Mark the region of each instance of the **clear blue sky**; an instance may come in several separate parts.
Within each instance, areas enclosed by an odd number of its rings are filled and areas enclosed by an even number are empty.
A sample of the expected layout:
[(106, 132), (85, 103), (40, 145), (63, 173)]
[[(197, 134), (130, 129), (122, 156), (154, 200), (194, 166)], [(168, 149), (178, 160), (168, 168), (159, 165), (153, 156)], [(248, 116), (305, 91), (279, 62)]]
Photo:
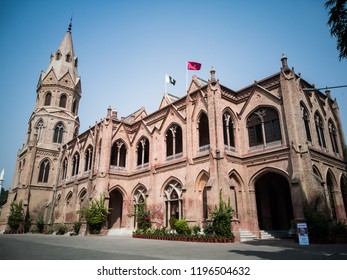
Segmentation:
[[(191, 71), (189, 77), (194, 74), (208, 80), (210, 68), (215, 67), (217, 77), (224, 86), (237, 90), (280, 71), (282, 53), (287, 54), (289, 66), (301, 73), (303, 78), (319, 87), (347, 85), (347, 60), (339, 62), (335, 38), (331, 38), (327, 24), (328, 14), (324, 7), (325, 0), (259, 1), (214, 0), (150, 1), (113, 1), (33, 0), (29, 1), (11, 0), (0, 0), (0, 78), (1, 110), (0, 123), (2, 132), (0, 138), (0, 171), (5, 168), (5, 188), (9, 188), (12, 181), (17, 152), (25, 140), (28, 120), (34, 108), (37, 83), (41, 70), (45, 71), (48, 66), (51, 53), (56, 51), (67, 30), (70, 18), (73, 12), (72, 35), (76, 54), (79, 58), (79, 73), (82, 83), (82, 98), (79, 111), (82, 132), (105, 116), (108, 105), (118, 111), (118, 116), (126, 116), (144, 106), (149, 114), (158, 108), (164, 91), (164, 76), (169, 73), (176, 81), (176, 87), (168, 86), (169, 92), (180, 97), (185, 95), (185, 65), (187, 60), (202, 62), (201, 71)], [(347, 88), (332, 90), (332, 96), (338, 100), (345, 136), (347, 131)]]

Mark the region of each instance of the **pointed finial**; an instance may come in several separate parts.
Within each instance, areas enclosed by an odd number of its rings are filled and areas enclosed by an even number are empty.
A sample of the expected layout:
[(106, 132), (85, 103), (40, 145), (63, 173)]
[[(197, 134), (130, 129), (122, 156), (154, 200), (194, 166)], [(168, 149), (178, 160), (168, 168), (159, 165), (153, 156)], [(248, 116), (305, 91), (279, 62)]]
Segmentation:
[(73, 14), (72, 14), (70, 19), (70, 23), (68, 27), (68, 32), (71, 33), (72, 28), (72, 24)]

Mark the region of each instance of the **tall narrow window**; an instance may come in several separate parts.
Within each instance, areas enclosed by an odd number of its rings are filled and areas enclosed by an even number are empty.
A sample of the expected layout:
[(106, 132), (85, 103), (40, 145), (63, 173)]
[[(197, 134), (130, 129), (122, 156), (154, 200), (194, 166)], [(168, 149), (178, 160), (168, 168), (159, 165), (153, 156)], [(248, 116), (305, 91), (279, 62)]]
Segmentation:
[(66, 157), (63, 161), (62, 170), (62, 180), (65, 180), (67, 177), (67, 175), (68, 161)]
[(45, 101), (44, 106), (50, 106), (51, 105), (51, 101), (52, 95), (50, 92), (48, 92), (45, 97)]
[[(137, 223), (138, 213), (140, 209), (145, 207), (146, 203), (145, 205), (146, 200), (147, 190), (144, 186), (139, 186), (134, 193), (134, 197), (133, 201), (134, 205), (134, 227), (137, 228)], [(144, 210), (146, 209), (142, 209)]]
[(149, 142), (147, 138), (144, 137), (139, 140), (137, 147), (137, 167), (139, 168), (143, 168), (148, 166), (149, 160)]
[(223, 130), (224, 140), (224, 144), (227, 149), (230, 149), (235, 147), (234, 134), (234, 125), (231, 116), (229, 112), (227, 112), (223, 114)]
[(85, 153), (85, 166), (84, 171), (88, 171), (91, 170), (92, 165), (93, 153), (93, 147), (90, 145), (89, 145), (86, 150)]
[(182, 156), (183, 147), (182, 138), (182, 130), (180, 126), (176, 125), (173, 125), (167, 130), (166, 135), (166, 155), (167, 159), (172, 159), (177, 158)]
[(55, 126), (54, 131), (53, 142), (56, 143), (62, 143), (63, 139), (64, 125), (60, 122)]
[(180, 219), (182, 219), (182, 188), (181, 184), (174, 180), (173, 180), (166, 186), (164, 191), (165, 205), (165, 222), (166, 226), (169, 226), (169, 221), (170, 223), (171, 218)]
[(72, 164), (72, 176), (76, 176), (78, 174), (79, 170), (79, 168), (80, 156), (78, 152), (76, 152), (73, 157)]
[(63, 94), (60, 96), (59, 107), (65, 108), (66, 106), (67, 96), (64, 94)]
[(301, 109), (302, 117), (305, 129), (306, 135), (306, 137), (307, 141), (312, 142), (311, 134), (310, 129), (309, 122), (309, 118), (308, 113), (306, 109), (303, 105), (301, 105)]
[(66, 61), (67, 62), (71, 62), (71, 54), (69, 53), (67, 54), (66, 55), (65, 59)]
[(323, 123), (322, 119), (318, 113), (316, 113), (315, 116), (315, 121), (317, 136), (319, 145), (324, 148), (326, 148), (326, 144), (324, 134), (324, 130)]
[(76, 114), (77, 108), (76, 100), (74, 100), (73, 103), (72, 107), (72, 111), (75, 115)]
[(39, 173), (38, 182), (45, 183), (49, 182), (48, 181), (49, 174), (50, 168), (50, 163), (48, 159), (46, 159), (41, 162), (40, 167)]
[(247, 121), (248, 133), (249, 139), (249, 143), (250, 147), (255, 146), (262, 145), (266, 147), (268, 143), (275, 142), (281, 140), (281, 135), (279, 119), (276, 110), (269, 108), (261, 108), (251, 114)]
[(334, 124), (333, 125), (332, 121), (329, 121), (328, 125), (330, 138), (333, 150), (335, 153), (339, 153), (338, 145), (337, 136), (336, 130)]
[(327, 182), (328, 200), (329, 205), (331, 210), (331, 215), (334, 220), (336, 220), (337, 217), (336, 212), (336, 207), (334, 193), (336, 183), (335, 178), (330, 171), (329, 171), (327, 175)]
[(199, 119), (198, 127), (199, 131), (199, 146), (200, 150), (204, 150), (203, 149), (208, 147), (210, 143), (209, 132), (209, 127), (208, 118), (206, 114), (204, 113), (202, 113)]
[(40, 141), (42, 140), (42, 136), (43, 132), (44, 124), (43, 120), (40, 120), (38, 123), (36, 128), (37, 132), (37, 140)]
[(56, 54), (56, 60), (60, 60), (60, 59), (62, 56), (61, 52), (58, 50)]
[(124, 169), (126, 166), (126, 147), (123, 141), (119, 140), (112, 145), (111, 154), (110, 165), (119, 169)]

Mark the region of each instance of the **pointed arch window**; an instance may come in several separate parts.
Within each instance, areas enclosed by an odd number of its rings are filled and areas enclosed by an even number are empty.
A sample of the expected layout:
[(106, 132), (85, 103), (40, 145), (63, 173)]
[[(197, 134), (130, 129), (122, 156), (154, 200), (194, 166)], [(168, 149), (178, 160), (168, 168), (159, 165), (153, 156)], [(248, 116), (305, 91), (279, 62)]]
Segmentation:
[(37, 133), (37, 140), (40, 141), (42, 140), (42, 136), (44, 127), (44, 123), (42, 119), (38, 122), (38, 123), (36, 127)]
[(229, 149), (233, 149), (235, 148), (234, 131), (234, 124), (230, 113), (229, 112), (225, 112), (223, 115), (223, 128), (224, 142), (225, 148)]
[(78, 174), (79, 170), (80, 156), (78, 152), (76, 152), (73, 157), (72, 162), (72, 176), (76, 176)]
[(328, 198), (328, 202), (330, 207), (332, 219), (335, 220), (337, 219), (336, 207), (334, 193), (336, 183), (335, 178), (332, 174), (330, 170), (327, 175), (327, 184)]
[(147, 189), (143, 186), (139, 186), (134, 193), (133, 201), (134, 207), (134, 214), (135, 212), (134, 219), (134, 227), (137, 228), (137, 221), (138, 213), (141, 208), (141, 207), (145, 207), (147, 193)]
[(73, 114), (76, 114), (77, 108), (76, 100), (73, 101), (72, 110)]
[(209, 149), (210, 140), (209, 135), (209, 127), (208, 118), (206, 114), (204, 113), (203, 112), (200, 116), (198, 123), (199, 137), (199, 151), (202, 151), (206, 149)]
[(64, 94), (63, 94), (60, 96), (59, 107), (66, 108), (67, 96)]
[(71, 62), (72, 58), (71, 59), (71, 54), (69, 53), (67, 54), (66, 54), (65, 58), (66, 62)]
[(341, 191), (343, 202), (345, 210), (346, 215), (347, 217), (347, 180), (345, 176), (342, 176), (340, 181)]
[(51, 104), (52, 94), (49, 92), (47, 92), (45, 98), (44, 106), (50, 106)]
[(166, 134), (166, 156), (167, 160), (171, 160), (172, 159), (181, 157), (183, 153), (182, 132), (182, 130), (180, 126), (176, 125), (171, 125), (167, 131)]
[(323, 123), (322, 119), (318, 113), (316, 111), (315, 115), (314, 119), (315, 119), (316, 130), (317, 134), (318, 142), (321, 147), (326, 148), (326, 144), (324, 134), (324, 130)]
[(50, 167), (50, 163), (48, 159), (46, 159), (41, 162), (40, 167), (39, 173), (38, 182), (42, 183), (46, 183), (48, 182)]
[(143, 168), (148, 167), (149, 163), (149, 141), (147, 138), (143, 137), (142, 137), (138, 143), (137, 148), (137, 168)]
[(59, 122), (60, 123), (57, 123), (54, 129), (54, 133), (53, 140), (54, 143), (62, 143), (63, 139), (64, 126), (63, 123)]
[(67, 174), (68, 162), (67, 158), (64, 158), (62, 168), (62, 180), (65, 180), (67, 178)]
[(337, 139), (337, 135), (335, 126), (331, 120), (330, 120), (328, 124), (329, 132), (331, 143), (333, 150), (334, 153), (339, 153), (338, 143)]
[(300, 104), (302, 116), (302, 119), (303, 121), (306, 134), (306, 137), (307, 141), (312, 142), (311, 131), (310, 133), (309, 117), (308, 112), (305, 107), (301, 104)]
[(56, 60), (60, 60), (62, 56), (61, 52), (58, 50), (56, 54)]
[(86, 150), (85, 153), (85, 166), (84, 171), (88, 171), (91, 170), (92, 165), (93, 153), (93, 147), (90, 145), (89, 145)]
[(165, 188), (164, 190), (165, 208), (165, 222), (166, 226), (170, 226), (169, 225), (171, 218), (180, 219), (182, 219), (182, 185), (178, 182), (176, 180), (172, 180)]
[(110, 165), (114, 168), (118, 169), (119, 170), (125, 170), (126, 164), (126, 147), (123, 141), (119, 140), (113, 143), (111, 150), (111, 154)]
[(247, 120), (247, 124), (249, 140), (249, 145), (250, 147), (262, 145), (266, 147), (268, 143), (275, 142), (281, 140), (280, 125), (278, 115), (275, 109), (263, 107), (258, 109), (257, 111), (253, 112)]

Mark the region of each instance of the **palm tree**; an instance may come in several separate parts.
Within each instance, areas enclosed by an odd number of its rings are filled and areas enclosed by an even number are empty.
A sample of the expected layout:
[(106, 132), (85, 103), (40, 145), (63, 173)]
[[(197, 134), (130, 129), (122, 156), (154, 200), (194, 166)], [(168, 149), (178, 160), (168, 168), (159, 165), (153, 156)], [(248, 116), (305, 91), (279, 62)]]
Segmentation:
[(329, 9), (329, 17), (328, 24), (330, 27), (330, 31), (331, 35), (337, 37), (337, 48), (339, 52), (339, 59), (340, 61), (345, 58), (347, 58), (347, 13), (346, 0), (328, 0), (325, 4), (325, 8)]

